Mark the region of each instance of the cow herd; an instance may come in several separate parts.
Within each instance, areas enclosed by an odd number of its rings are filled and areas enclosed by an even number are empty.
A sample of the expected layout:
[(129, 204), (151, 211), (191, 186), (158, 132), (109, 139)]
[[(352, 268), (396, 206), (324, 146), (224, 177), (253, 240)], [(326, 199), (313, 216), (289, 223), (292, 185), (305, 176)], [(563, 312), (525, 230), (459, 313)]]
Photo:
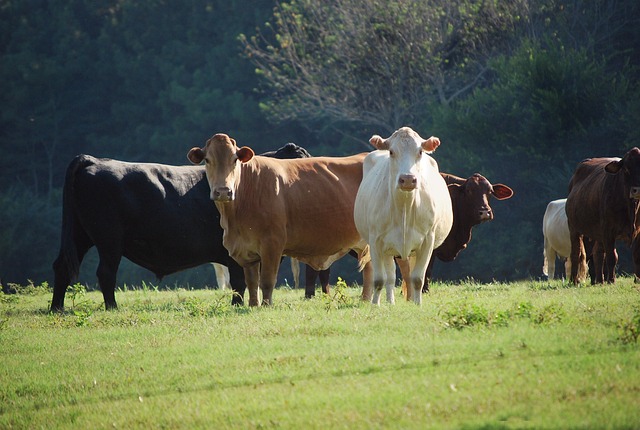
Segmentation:
[(592, 283), (615, 282), (615, 274), (618, 257), (614, 242), (620, 240), (631, 246), (635, 278), (640, 278), (640, 245), (637, 239), (640, 228), (638, 213), (640, 198), (640, 149), (632, 148), (621, 158), (590, 158), (579, 163), (570, 179), (567, 198), (550, 202), (543, 218), (543, 229), (545, 245), (545, 260), (543, 269), (550, 277), (554, 277), (555, 255), (567, 260), (566, 271), (568, 279), (573, 283), (585, 281), (588, 272)]
[[(466, 179), (441, 172), (432, 154), (441, 143), (437, 137), (424, 138), (406, 126), (386, 138), (375, 135), (370, 139), (374, 151), (345, 157), (311, 157), (307, 151), (293, 143), (259, 156), (224, 133), (212, 136), (203, 147), (191, 148), (187, 157), (195, 166), (174, 166), (146, 163), (131, 163), (79, 154), (68, 166), (63, 191), (63, 216), (60, 252), (53, 265), (55, 276), (51, 311), (63, 311), (66, 288), (77, 279), (81, 262), (90, 248), (96, 247), (99, 259), (96, 275), (107, 309), (116, 308), (115, 291), (117, 270), (123, 256), (160, 277), (206, 263), (216, 263), (227, 268), (234, 304), (243, 304), (245, 288), (249, 290), (249, 306), (271, 305), (280, 262), (286, 255), (307, 265), (306, 297), (313, 294), (315, 278), (319, 273), (325, 285), (330, 265), (348, 253), (356, 257), (363, 274), (362, 299), (378, 304), (384, 288), (388, 301), (393, 304), (397, 263), (403, 278), (403, 295), (419, 305), (428, 287), (434, 260), (452, 261), (470, 242), (472, 226), (494, 219), (489, 199), (508, 200), (514, 193), (506, 184), (492, 184), (479, 173)], [(588, 258), (593, 282), (614, 282), (617, 259), (614, 242), (621, 239), (632, 245), (637, 277), (640, 257), (636, 239), (638, 203), (640, 199), (640, 150), (634, 148), (622, 158), (592, 159), (581, 162), (570, 181), (568, 198), (549, 203), (543, 222), (545, 266), (543, 270), (553, 278), (556, 255), (568, 260), (567, 275), (576, 284), (586, 278)]]

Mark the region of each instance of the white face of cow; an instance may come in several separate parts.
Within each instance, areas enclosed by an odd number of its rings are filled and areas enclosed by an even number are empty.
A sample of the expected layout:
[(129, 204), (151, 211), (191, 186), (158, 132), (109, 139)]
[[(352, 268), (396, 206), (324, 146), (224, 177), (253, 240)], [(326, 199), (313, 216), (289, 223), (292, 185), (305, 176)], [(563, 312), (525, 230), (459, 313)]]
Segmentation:
[(203, 159), (205, 163), (207, 179), (209, 183), (211, 192), (210, 196), (211, 200), (222, 203), (233, 201), (236, 196), (237, 188), (240, 177), (240, 167), (241, 163), (249, 161), (255, 153), (249, 147), (243, 147), (238, 149), (235, 140), (224, 134), (217, 134), (208, 140), (204, 148), (192, 148), (188, 154), (188, 158), (195, 164), (199, 164)]
[(391, 186), (403, 192), (411, 193), (419, 187), (418, 180), (423, 163), (427, 162), (435, 165), (435, 161), (427, 156), (428, 160), (422, 160), (426, 153), (432, 153), (439, 146), (440, 142), (438, 138), (432, 137), (426, 140), (422, 139), (415, 131), (408, 127), (404, 127), (392, 133), (391, 137), (384, 139), (377, 135), (375, 135), (370, 139), (370, 143), (379, 150), (389, 150), (389, 170)]

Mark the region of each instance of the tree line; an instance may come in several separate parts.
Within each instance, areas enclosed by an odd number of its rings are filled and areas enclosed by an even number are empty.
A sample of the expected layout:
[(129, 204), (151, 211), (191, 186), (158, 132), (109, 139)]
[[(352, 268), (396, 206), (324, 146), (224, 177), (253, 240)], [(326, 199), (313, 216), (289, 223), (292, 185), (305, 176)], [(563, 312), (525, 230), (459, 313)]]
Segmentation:
[[(505, 183), (516, 191), (511, 201), (493, 202), (495, 221), (475, 228), (473, 241), (454, 263), (436, 265), (435, 277), (509, 280), (540, 276), (542, 261), (541, 219), (548, 201), (566, 196), (568, 182), (575, 165), (585, 157), (620, 156), (638, 143), (640, 115), (639, 79), (640, 5), (630, 0), (518, 0), (511, 2), (492, 0), (410, 0), (252, 1), (190, 0), (176, 4), (154, 0), (4, 1), (0, 2), (0, 152), (0, 278), (6, 282), (49, 281), (60, 237), (61, 193), (66, 166), (77, 153), (135, 161), (186, 164), (186, 149), (201, 144), (215, 132), (224, 132), (261, 153), (295, 141), (314, 155), (345, 155), (368, 150), (368, 138), (374, 134), (389, 135), (399, 126), (409, 125), (424, 136), (437, 135), (443, 144), (434, 155), (443, 171), (466, 177), (478, 171), (494, 183)], [(213, 272), (205, 267), (175, 275), (168, 282), (212, 285)], [(120, 282), (136, 283), (153, 277), (132, 265), (123, 265)], [(81, 275), (83, 282), (93, 283), (95, 266), (88, 262)], [(338, 266), (334, 274), (357, 280), (349, 266)]]

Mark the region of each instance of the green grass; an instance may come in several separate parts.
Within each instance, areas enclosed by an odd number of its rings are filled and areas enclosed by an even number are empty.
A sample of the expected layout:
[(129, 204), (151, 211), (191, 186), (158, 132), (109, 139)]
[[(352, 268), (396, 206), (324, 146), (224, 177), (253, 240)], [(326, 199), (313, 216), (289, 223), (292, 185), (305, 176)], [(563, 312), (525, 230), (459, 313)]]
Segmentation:
[(248, 429), (293, 428), (356, 428), (548, 429), (640, 428), (640, 291), (630, 278), (619, 279), (616, 285), (569, 287), (557, 281), (480, 284), (470, 280), (457, 284), (434, 283), (421, 308), (398, 299), (397, 305), (376, 307), (358, 302), (358, 288), (337, 288), (332, 296), (303, 300), (303, 290), (277, 289), (272, 308), (232, 309), (228, 293), (209, 290), (160, 291), (150, 288), (117, 292), (119, 311), (104, 312), (100, 293), (76, 290), (73, 302), (68, 293), (66, 313), (50, 315), (47, 310), (51, 296), (46, 286), (22, 288), (17, 295), (0, 295), (0, 428), (237, 428)]

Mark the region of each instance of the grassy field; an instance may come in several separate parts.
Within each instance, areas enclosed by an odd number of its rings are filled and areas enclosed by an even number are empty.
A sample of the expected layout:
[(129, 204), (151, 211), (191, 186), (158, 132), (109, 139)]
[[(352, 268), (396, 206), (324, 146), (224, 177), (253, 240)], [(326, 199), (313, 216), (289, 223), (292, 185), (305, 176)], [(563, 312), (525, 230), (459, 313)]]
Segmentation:
[(469, 429), (538, 428), (561, 429), (640, 428), (640, 288), (629, 278), (620, 278), (615, 285), (570, 287), (558, 281), (479, 284), (471, 281), (454, 284), (434, 283), (421, 308), (401, 300), (394, 306), (375, 307), (358, 301), (359, 289), (340, 285), (331, 295), (303, 301), (303, 291), (280, 288), (274, 294), (274, 307), (257, 309), (231, 308), (229, 293), (210, 290), (156, 291), (153, 287), (117, 292), (119, 311), (104, 312), (100, 292), (83, 293), (81, 287), (67, 294), (66, 313), (50, 315), (47, 311), (51, 295), (45, 286), (23, 287), (18, 295), (0, 295), (0, 428), (170, 428), (307, 429), (438, 428)]

